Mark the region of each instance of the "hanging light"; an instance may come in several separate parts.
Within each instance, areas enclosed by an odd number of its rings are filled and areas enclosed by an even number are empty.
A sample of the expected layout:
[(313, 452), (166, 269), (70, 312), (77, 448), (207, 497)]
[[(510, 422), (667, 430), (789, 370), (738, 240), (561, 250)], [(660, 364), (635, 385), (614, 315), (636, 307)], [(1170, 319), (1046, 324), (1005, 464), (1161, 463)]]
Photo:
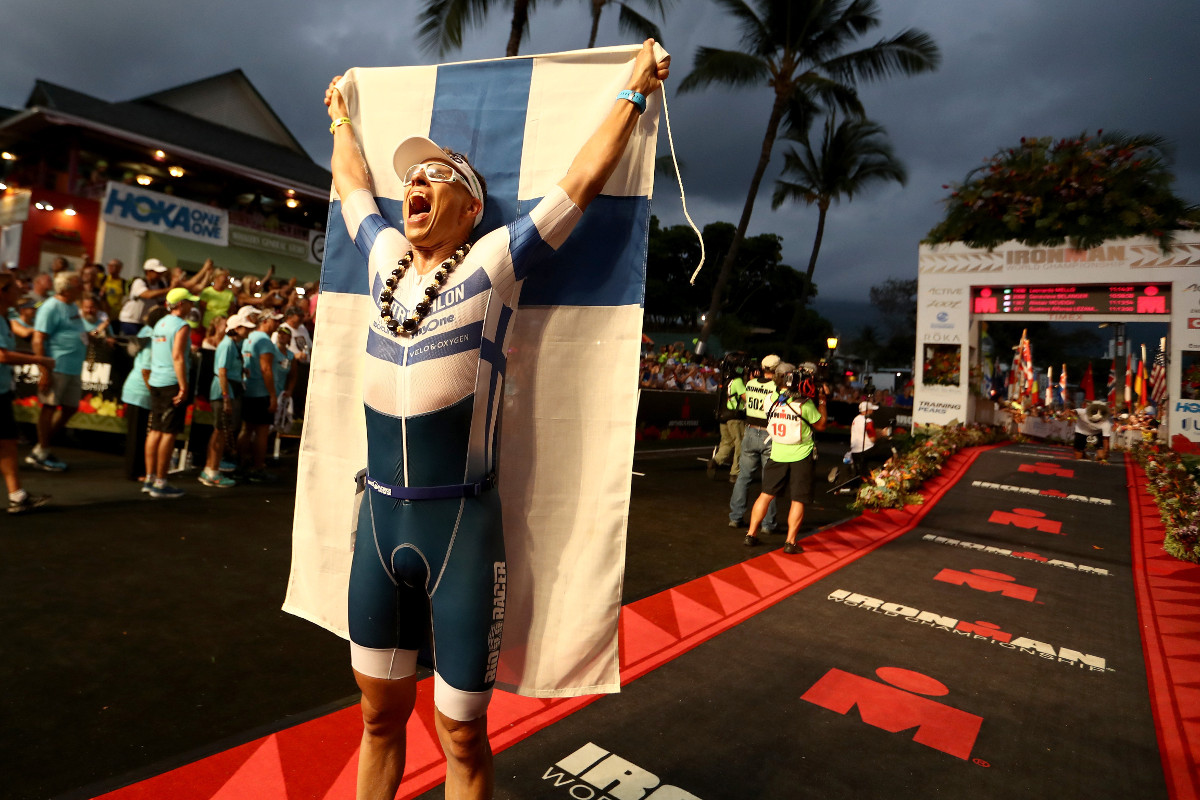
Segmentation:
[(178, 166), (171, 166), (168, 171), (171, 176), (176, 178), (180, 178), (185, 175), (185, 171), (182, 167)]
[(154, 156), (155, 160), (161, 161), (165, 160), (166, 156), (165, 152), (160, 149), (155, 151)]
[(76, 216), (77, 213), (73, 206), (68, 206), (63, 212), (68, 216)]
[(139, 185), (146, 186), (151, 184), (153, 179), (150, 175), (144, 174), (140, 174), (136, 177), (136, 181)]
[(295, 190), (293, 189), (287, 189), (285, 193), (287, 197), (294, 197), (295, 195)]
[(298, 200), (293, 197), (289, 197), (286, 201), (286, 206), (292, 209), (297, 208), (300, 204)]
[(35, 208), (39, 210), (45, 210), (45, 205), (41, 202), (39, 201), (35, 203)]
[(6, 191), (8, 188), (7, 184), (6, 184), (1, 181), (0, 182), (0, 192)]
[(7, 161), (11, 161), (16, 160), (16, 156), (10, 152), (4, 151), (0, 153), (0, 158)]
[(44, 203), (42, 208), (46, 211), (54, 211), (54, 207), (50, 204), (48, 203)]

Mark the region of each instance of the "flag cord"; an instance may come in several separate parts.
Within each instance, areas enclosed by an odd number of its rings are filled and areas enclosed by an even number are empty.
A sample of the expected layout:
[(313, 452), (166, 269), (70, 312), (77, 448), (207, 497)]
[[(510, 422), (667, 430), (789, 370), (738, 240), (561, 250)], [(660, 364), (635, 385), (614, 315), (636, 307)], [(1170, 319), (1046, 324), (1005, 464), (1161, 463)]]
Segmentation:
[(664, 115), (670, 151), (679, 187), (682, 207), (685, 218), (699, 240), (700, 246), (700, 260), (690, 279), (689, 284), (693, 285), (705, 261), (705, 248), (704, 241), (700, 232), (690, 216), (686, 204), (686, 199), (681, 174), (678, 163), (671, 130), (665, 85), (660, 85), (660, 91), (662, 96)]

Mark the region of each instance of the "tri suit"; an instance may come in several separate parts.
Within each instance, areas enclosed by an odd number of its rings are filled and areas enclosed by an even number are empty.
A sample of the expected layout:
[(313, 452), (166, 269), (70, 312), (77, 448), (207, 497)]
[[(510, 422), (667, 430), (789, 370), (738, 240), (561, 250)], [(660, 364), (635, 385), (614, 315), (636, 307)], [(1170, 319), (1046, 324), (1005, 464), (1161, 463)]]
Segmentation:
[[(369, 191), (359, 189), (343, 201), (343, 217), (359, 251), (366, 258), (374, 311), (367, 337), (363, 390), (367, 438), (367, 468), (349, 587), (348, 620), (354, 670), (372, 677), (394, 679), (414, 674), (418, 649), (429, 645), (435, 672), (435, 705), (447, 716), (464, 722), (484, 714), (495, 679), (503, 624), (507, 578), (499, 494), (495, 492), (499, 414), (503, 393), (507, 341), (524, 278), (562, 244), (582, 214), (562, 189), (557, 186), (527, 214), (481, 238), (449, 276), (415, 336), (393, 335), (380, 315), (383, 284), (411, 247), (401, 232), (382, 217)], [(432, 278), (409, 268), (393, 290), (392, 316), (404, 320), (421, 299)]]

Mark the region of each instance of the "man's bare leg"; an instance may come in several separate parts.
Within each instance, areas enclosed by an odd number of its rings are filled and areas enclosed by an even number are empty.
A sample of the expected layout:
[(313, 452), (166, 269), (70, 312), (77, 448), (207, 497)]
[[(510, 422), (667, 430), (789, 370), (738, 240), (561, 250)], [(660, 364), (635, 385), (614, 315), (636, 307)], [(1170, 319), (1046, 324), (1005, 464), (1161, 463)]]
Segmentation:
[(771, 502), (775, 499), (773, 495), (769, 495), (765, 493), (761, 493), (752, 506), (750, 516), (748, 536), (758, 539), (761, 525)]
[(166, 481), (170, 472), (171, 459), (176, 440), (176, 434), (167, 432), (159, 432), (160, 436), (156, 445), (157, 450), (155, 456), (155, 479)]
[(405, 767), (406, 743), (406, 724), (414, 708), (416, 693), (416, 675), (394, 680), (373, 678), (354, 671), (354, 677), (362, 693), (361, 707), (365, 726), (359, 754), (356, 800), (393, 800), (398, 789)]
[(445, 716), (435, 708), (435, 722), (440, 742), (447, 758), (446, 800), (488, 800), (493, 796), (494, 786), (493, 755), (487, 735), (487, 715), (468, 722), (455, 721)]

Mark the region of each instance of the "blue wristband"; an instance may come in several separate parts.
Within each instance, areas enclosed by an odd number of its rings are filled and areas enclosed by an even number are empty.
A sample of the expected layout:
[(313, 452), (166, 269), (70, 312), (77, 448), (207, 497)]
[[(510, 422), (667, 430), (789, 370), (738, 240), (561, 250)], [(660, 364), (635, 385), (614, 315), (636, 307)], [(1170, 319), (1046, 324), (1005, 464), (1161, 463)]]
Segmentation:
[(638, 110), (639, 114), (644, 113), (647, 107), (645, 95), (631, 90), (623, 90), (617, 94), (617, 99), (625, 99), (630, 101)]

